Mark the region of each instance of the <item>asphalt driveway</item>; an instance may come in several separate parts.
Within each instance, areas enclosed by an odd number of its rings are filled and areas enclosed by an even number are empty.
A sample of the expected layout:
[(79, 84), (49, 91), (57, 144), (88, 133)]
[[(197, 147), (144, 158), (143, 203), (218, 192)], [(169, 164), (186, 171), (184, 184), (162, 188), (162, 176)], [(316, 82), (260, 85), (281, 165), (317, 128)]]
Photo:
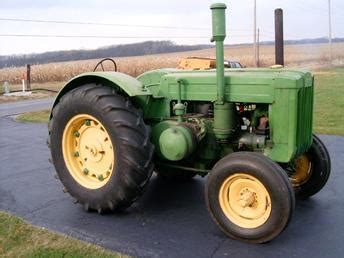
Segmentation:
[(51, 107), (53, 103), (54, 99), (55, 98), (46, 98), (42, 99), (36, 99), (23, 101), (19, 101), (1, 104), (0, 105), (0, 117), (15, 115), (25, 112), (38, 111), (43, 109), (47, 109)]
[(11, 117), (3, 116), (0, 121), (0, 210), (5, 210), (22, 217), (31, 223), (109, 248), (113, 250), (140, 257), (307, 257), (341, 257), (344, 252), (343, 240), (344, 236), (344, 175), (343, 171), (344, 149), (344, 137), (332, 136), (320, 136), (329, 150), (332, 160), (332, 174), (326, 187), (319, 194), (307, 201), (298, 201), (295, 214), (287, 230), (272, 242), (262, 245), (251, 245), (232, 240), (223, 235), (212, 221), (206, 210), (203, 195), (204, 179), (199, 178), (186, 183), (169, 183), (153, 177), (145, 195), (126, 212), (104, 215), (84, 212), (80, 205), (73, 203), (73, 199), (62, 191), (63, 187), (54, 177), (55, 172), (48, 160), (49, 152), (46, 146), (47, 126), (43, 124), (17, 123)]

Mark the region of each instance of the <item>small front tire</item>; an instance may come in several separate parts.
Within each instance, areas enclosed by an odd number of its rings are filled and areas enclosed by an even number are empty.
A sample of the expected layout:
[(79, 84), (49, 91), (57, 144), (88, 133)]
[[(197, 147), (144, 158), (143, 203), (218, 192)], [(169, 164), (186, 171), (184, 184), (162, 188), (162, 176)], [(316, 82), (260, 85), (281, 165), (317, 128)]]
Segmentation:
[(252, 243), (263, 243), (271, 240), (277, 236), (285, 229), (289, 222), (293, 212), (295, 204), (295, 199), (292, 187), (283, 169), (277, 164), (271, 160), (260, 154), (247, 152), (238, 152), (227, 156), (220, 160), (213, 168), (208, 177), (205, 191), (207, 207), (214, 220), (225, 233), (232, 238)]

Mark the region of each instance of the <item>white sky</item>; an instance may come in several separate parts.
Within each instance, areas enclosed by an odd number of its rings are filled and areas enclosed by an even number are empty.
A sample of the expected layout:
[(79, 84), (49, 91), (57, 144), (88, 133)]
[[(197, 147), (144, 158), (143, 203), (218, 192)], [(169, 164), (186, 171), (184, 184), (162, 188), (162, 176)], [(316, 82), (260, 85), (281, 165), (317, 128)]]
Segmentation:
[[(127, 36), (134, 38), (127, 39), (113, 38), (109, 39), (99, 38), (48, 38), (8, 37), (0, 36), (0, 55), (5, 55), (42, 52), (55, 50), (78, 49), (90, 49), (103, 46), (152, 40), (171, 40), (179, 44), (209, 44), (211, 20), (210, 4), (218, 1), (210, 0), (127, 0), (123, 1), (105, 0), (33, 0), (29, 1), (21, 0), (0, 0), (0, 18), (31, 19), (87, 22), (135, 25), (172, 26), (181, 29), (167, 29), (108, 26), (59, 24), (0, 21), (0, 35), (9, 34), (73, 35)], [(260, 29), (262, 40), (274, 40), (274, 8), (284, 8), (285, 39), (295, 39), (324, 37), (328, 35), (328, 0), (257, 0), (257, 24)], [(221, 1), (227, 4), (227, 26), (228, 34), (225, 44), (252, 42), (253, 26), (253, 0), (234, 0), (232, 1)], [(340, 0), (332, 0), (332, 13), (333, 37), (344, 37), (344, 2)], [(191, 27), (206, 28), (201, 30), (187, 29)]]

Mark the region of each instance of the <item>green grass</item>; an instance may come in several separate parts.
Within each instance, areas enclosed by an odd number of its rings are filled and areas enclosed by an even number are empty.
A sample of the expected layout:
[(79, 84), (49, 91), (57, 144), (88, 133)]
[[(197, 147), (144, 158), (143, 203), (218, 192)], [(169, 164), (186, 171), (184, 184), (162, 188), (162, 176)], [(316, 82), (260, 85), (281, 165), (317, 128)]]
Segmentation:
[(327, 134), (344, 135), (344, 66), (339, 68), (334, 68), (330, 69), (322, 70), (315, 72), (315, 87), (314, 110), (314, 129), (315, 133), (323, 134)]
[[(327, 134), (344, 135), (344, 66), (339, 68), (335, 68), (323, 69), (315, 72), (315, 91), (314, 114), (314, 131), (318, 134)], [(36, 112), (28, 113), (18, 116), (18, 121), (31, 122), (47, 122), (49, 117), (49, 111)]]
[(25, 122), (42, 123), (47, 123), (49, 119), (50, 114), (50, 110), (43, 110), (41, 111), (24, 113), (18, 116), (17, 116), (16, 120), (21, 122)]
[(99, 258), (102, 257), (106, 258), (123, 257), (129, 257), (120, 254), (108, 251), (98, 246), (55, 233), (50, 232), (47, 230), (32, 226), (28, 224), (21, 219), (3, 212), (0, 212), (0, 256), (3, 257), (57, 257), (95, 257)]

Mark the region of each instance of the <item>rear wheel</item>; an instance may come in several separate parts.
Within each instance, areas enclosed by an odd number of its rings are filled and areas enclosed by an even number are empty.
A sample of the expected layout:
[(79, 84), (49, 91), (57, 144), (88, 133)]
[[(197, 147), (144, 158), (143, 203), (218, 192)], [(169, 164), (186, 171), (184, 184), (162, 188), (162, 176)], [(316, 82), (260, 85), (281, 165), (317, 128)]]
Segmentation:
[(313, 142), (310, 148), (307, 152), (300, 156), (288, 166), (287, 171), (289, 175), (290, 180), (294, 188), (296, 195), (301, 198), (306, 198), (311, 196), (317, 193), (324, 187), (328, 180), (330, 174), (331, 166), (331, 162), (329, 154), (325, 146), (322, 142), (317, 136), (313, 135)]
[(240, 152), (226, 156), (217, 163), (209, 174), (206, 186), (206, 200), (208, 208), (214, 220), (225, 233), (232, 238), (254, 243), (263, 243), (271, 240), (281, 233), (286, 227), (289, 222), (293, 212), (295, 204), (294, 193), (288, 178), (282, 168), (274, 162), (260, 154), (245, 152)]
[(63, 96), (53, 110), (53, 115), (49, 125), (50, 143), (52, 159), (58, 175), (67, 191), (89, 210), (96, 210), (100, 212), (128, 207), (140, 196), (152, 173), (153, 169), (152, 159), (153, 155), (153, 146), (149, 140), (149, 132), (143, 121), (142, 116), (130, 101), (119, 95), (111, 88), (92, 84), (80, 87), (69, 92)]

